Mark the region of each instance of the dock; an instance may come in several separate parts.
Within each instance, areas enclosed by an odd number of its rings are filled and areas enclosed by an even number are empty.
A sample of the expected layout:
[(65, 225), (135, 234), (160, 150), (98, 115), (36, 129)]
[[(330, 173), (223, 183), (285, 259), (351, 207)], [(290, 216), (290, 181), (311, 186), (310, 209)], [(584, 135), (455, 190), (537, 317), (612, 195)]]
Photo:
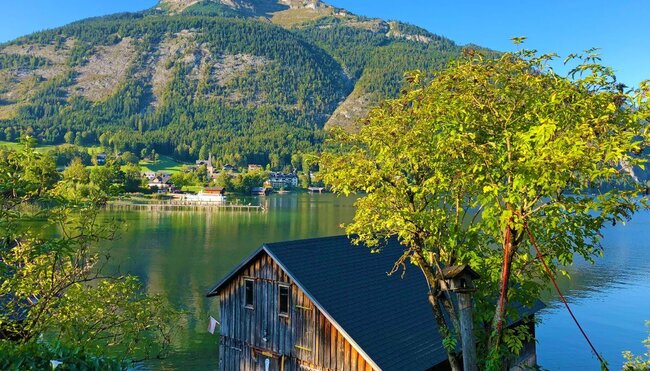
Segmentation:
[(264, 207), (259, 205), (250, 205), (215, 202), (202, 202), (190, 201), (172, 200), (170, 201), (163, 201), (147, 203), (136, 203), (121, 201), (108, 202), (105, 206), (105, 208), (111, 210), (126, 210), (162, 211), (185, 210), (219, 210), (242, 211), (265, 211)]

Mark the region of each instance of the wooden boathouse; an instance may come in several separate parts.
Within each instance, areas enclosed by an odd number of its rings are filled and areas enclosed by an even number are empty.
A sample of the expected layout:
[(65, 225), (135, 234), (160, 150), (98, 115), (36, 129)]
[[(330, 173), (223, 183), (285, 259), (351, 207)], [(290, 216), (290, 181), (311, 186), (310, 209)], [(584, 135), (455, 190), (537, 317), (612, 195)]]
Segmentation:
[[(346, 236), (322, 238), (265, 244), (243, 261), (208, 292), (209, 297), (219, 296), (221, 321), (219, 357), (221, 370), (259, 370), (282, 371), (315, 370), (448, 370), (447, 356), (427, 298), (428, 288), (419, 271), (410, 268), (402, 278), (399, 274), (391, 276), (386, 275), (402, 252), (402, 247), (393, 239), (379, 254), (371, 254), (368, 248), (352, 245)], [(520, 362), (535, 365), (535, 341), (525, 346)], [(523, 318), (531, 316), (544, 305), (540, 303), (536, 308), (519, 310)]]

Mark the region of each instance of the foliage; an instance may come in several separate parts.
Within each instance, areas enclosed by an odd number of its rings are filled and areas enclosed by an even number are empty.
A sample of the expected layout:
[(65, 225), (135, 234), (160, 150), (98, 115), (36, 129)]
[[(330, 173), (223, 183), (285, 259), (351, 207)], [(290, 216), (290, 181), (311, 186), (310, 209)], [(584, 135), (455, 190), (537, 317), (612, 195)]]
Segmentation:
[(127, 151), (123, 153), (120, 157), (123, 162), (127, 164), (138, 164), (140, 160), (140, 158), (132, 152), (128, 151)]
[[(387, 101), (370, 113), (359, 133), (333, 132), (331, 146), (321, 159), (323, 179), (338, 193), (365, 192), (356, 202), (357, 210), (354, 220), (345, 230), (357, 240), (379, 250), (383, 239), (396, 234), (404, 246), (404, 254), (394, 267), (395, 272), (410, 261), (420, 268), (429, 282), (435, 297), (439, 294), (437, 277), (442, 266), (469, 264), (481, 273), (475, 316), (480, 355), (492, 355), (481, 365), (488, 369), (500, 369), (508, 353), (516, 353), (520, 342), (503, 338), (504, 318), (517, 319), (520, 315), (509, 303), (532, 305), (547, 281), (526, 234), (531, 230), (553, 271), (558, 272), (560, 264), (571, 264), (576, 254), (590, 260), (602, 253), (599, 230), (606, 224), (629, 217), (639, 207), (637, 183), (628, 169), (645, 164), (646, 156), (637, 156), (647, 144), (648, 101), (639, 90), (623, 91), (608, 68), (601, 66), (592, 51), (569, 59), (578, 63), (568, 79), (557, 74), (547, 65), (555, 55), (538, 55), (530, 51), (507, 53), (496, 59), (488, 59), (468, 49), (467, 58), (453, 63), (431, 80), (418, 71), (407, 76), (412, 86), (401, 97)], [(441, 318), (441, 306), (454, 317), (454, 308), (443, 294), (437, 304), (439, 326), (448, 326)], [(450, 333), (459, 333), (452, 320)]]
[(46, 66), (50, 64), (48, 60), (44, 58), (33, 56), (10, 54), (0, 54), (0, 69), (36, 69), (40, 67)]
[[(58, 183), (53, 159), (26, 146), (23, 150), (2, 152), (0, 158), (0, 259), (0, 307), (0, 337), (15, 342), (16, 359), (8, 362), (19, 362), (24, 350), (44, 351), (34, 342), (42, 336), (45, 341), (62, 345), (64, 353), (80, 357), (77, 362), (104, 362), (91, 357), (106, 355), (122, 360), (128, 360), (162, 354), (170, 343), (171, 325), (177, 321), (177, 314), (158, 296), (148, 296), (142, 290), (135, 277), (108, 275), (103, 269), (110, 256), (110, 251), (99, 247), (99, 242), (113, 239), (117, 230), (117, 223), (102, 221), (99, 206), (107, 200), (104, 188), (92, 183), (96, 169), (113, 169), (117, 167), (98, 167), (90, 174), (90, 184), (83, 184), (79, 176), (69, 173)], [(76, 160), (75, 165), (79, 171), (86, 169)], [(37, 353), (32, 360), (39, 362)]]
[(227, 191), (233, 191), (233, 185), (231, 177), (226, 171), (221, 171), (217, 176), (214, 181), (214, 182), (217, 187), (221, 187), (225, 189)]
[(142, 172), (140, 166), (132, 163), (128, 163), (128, 164), (122, 167), (121, 170), (124, 174), (124, 192), (135, 192), (139, 191), (142, 183)]
[(201, 184), (197, 173), (193, 171), (186, 172), (179, 172), (172, 175), (170, 180), (172, 184), (173, 184), (180, 189), (186, 186), (196, 186)]
[(267, 172), (263, 171), (254, 171), (249, 173), (237, 174), (232, 180), (232, 191), (236, 193), (244, 194), (249, 195), (252, 189), (256, 187), (261, 187), (268, 178)]
[(4, 340), (0, 340), (0, 369), (7, 370), (45, 370), (52, 369), (52, 361), (62, 362), (56, 369), (61, 370), (105, 370), (109, 371), (116, 370), (122, 370), (125, 368), (123, 363), (115, 359), (108, 357), (99, 357), (88, 353), (79, 348), (66, 346), (56, 342), (49, 343), (43, 340), (31, 341), (24, 343), (20, 343)]
[(64, 179), (71, 182), (76, 183), (88, 183), (90, 179), (90, 172), (82, 162), (81, 158), (77, 157), (72, 160), (68, 166), (63, 172)]
[[(15, 118), (0, 121), (2, 135), (11, 141), (32, 131), (43, 143), (56, 144), (65, 142), (85, 146), (99, 143), (114, 150), (137, 153), (154, 151), (184, 161), (194, 160), (210, 152), (225, 163), (237, 158), (244, 166), (248, 163), (267, 165), (272, 154), (279, 160), (278, 170), (291, 163), (291, 154), (306, 151), (319, 151), (325, 136), (321, 129), (338, 105), (356, 88), (355, 94), (368, 92), (376, 99), (397, 95), (403, 85), (401, 75), (408, 69), (439, 69), (461, 49), (450, 40), (407, 25), (399, 25), (401, 32), (421, 34), (431, 41), (424, 43), (388, 36), (383, 28), (373, 30), (351, 25), (336, 17), (327, 17), (307, 24), (302, 28), (289, 31), (221, 4), (200, 2), (175, 15), (152, 11), (95, 18), (20, 38), (11, 44), (54, 46), (64, 55), (68, 44), (72, 45), (62, 75), (36, 84), (33, 96), (21, 96), (20, 108)], [(129, 37), (136, 54), (123, 81), (112, 94), (97, 103), (69, 93), (81, 65), (93, 62), (91, 56), (103, 47), (113, 45)], [(171, 81), (154, 93), (150, 75), (158, 66), (153, 65), (165, 43), (180, 43), (180, 31), (189, 31), (186, 52), (171, 56), (164, 64)], [(256, 63), (231, 71), (217, 63), (221, 56), (255, 59)], [(184, 56), (191, 53), (202, 58), (199, 64), (188, 63)], [(350, 23), (376, 22), (362, 17), (350, 16)], [(10, 63), (24, 65), (25, 60)], [(70, 158), (59, 165), (66, 165)]]
[(53, 148), (49, 151), (49, 156), (54, 158), (57, 166), (66, 166), (72, 162), (75, 158), (79, 158), (84, 165), (90, 165), (92, 161), (87, 149), (83, 148), (73, 145), (68, 144), (64, 144)]
[[(117, 161), (109, 160), (102, 166), (97, 166), (92, 168), (89, 179), (91, 183), (104, 193), (105, 195), (114, 196), (119, 194), (125, 191), (125, 174)], [(129, 183), (129, 187), (133, 187), (133, 179), (130, 179)], [(133, 175), (133, 169), (131, 166), (130, 174), (131, 178)]]
[[(643, 355), (635, 356), (629, 351), (623, 352), (623, 356), (626, 361), (623, 367), (624, 370), (629, 371), (645, 371), (650, 369), (650, 336), (645, 340), (643, 342), (646, 348), (646, 351)], [(650, 320), (645, 324), (650, 327)]]

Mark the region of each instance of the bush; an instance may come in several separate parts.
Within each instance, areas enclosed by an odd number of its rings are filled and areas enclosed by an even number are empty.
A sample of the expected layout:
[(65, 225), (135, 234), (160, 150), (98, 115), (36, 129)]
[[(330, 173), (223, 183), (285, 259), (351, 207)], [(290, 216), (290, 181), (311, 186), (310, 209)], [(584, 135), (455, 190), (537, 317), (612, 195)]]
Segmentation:
[(53, 369), (52, 361), (62, 362), (57, 368), (57, 370), (122, 370), (126, 368), (124, 364), (113, 358), (97, 356), (83, 351), (78, 348), (67, 347), (57, 343), (48, 344), (42, 341), (32, 341), (25, 343), (20, 343), (4, 340), (0, 340), (0, 369), (5, 370), (44, 370)]

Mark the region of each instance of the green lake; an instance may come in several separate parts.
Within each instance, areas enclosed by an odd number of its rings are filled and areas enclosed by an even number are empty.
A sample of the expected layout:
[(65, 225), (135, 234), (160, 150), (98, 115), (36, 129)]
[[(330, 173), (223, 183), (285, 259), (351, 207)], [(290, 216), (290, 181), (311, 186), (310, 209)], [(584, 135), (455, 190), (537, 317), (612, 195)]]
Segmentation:
[[(262, 244), (268, 242), (343, 234), (339, 224), (351, 221), (354, 213), (353, 201), (330, 194), (288, 194), (240, 199), (241, 203), (261, 204), (265, 211), (109, 211), (108, 216), (123, 219), (127, 228), (121, 232), (118, 240), (111, 242), (112, 270), (139, 275), (149, 293), (163, 294), (173, 304), (187, 312), (185, 320), (179, 324), (172, 354), (166, 360), (149, 362), (147, 366), (152, 369), (177, 369), (210, 370), (218, 367), (218, 336), (207, 333), (208, 316), (219, 318), (218, 299), (204, 297), (208, 289), (245, 257)], [(646, 337), (645, 320), (650, 320), (650, 213), (640, 213), (628, 225), (618, 225), (605, 231), (606, 256), (594, 265), (579, 262), (571, 271), (573, 280), (561, 282), (575, 312), (597, 347), (610, 363), (611, 369), (620, 369), (623, 361), (621, 351), (628, 349), (642, 354), (641, 340)], [(548, 306), (540, 315), (542, 322), (537, 329), (539, 363), (545, 368), (552, 370), (598, 369), (598, 363), (568, 315), (551, 293), (544, 299)]]

